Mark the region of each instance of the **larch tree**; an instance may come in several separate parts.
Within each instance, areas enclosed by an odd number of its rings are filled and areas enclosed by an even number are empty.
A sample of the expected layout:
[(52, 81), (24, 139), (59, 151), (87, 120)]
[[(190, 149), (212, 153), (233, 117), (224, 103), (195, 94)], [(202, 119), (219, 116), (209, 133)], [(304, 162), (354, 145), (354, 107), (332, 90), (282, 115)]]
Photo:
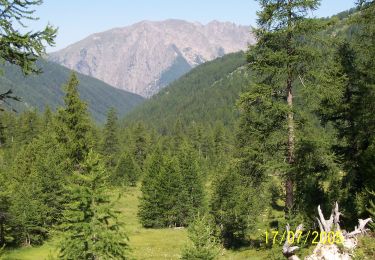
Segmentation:
[(309, 74), (308, 68), (314, 59), (314, 49), (310, 46), (307, 36), (316, 30), (315, 21), (306, 18), (308, 14), (319, 6), (320, 0), (259, 0), (261, 9), (258, 13), (258, 28), (254, 31), (258, 43), (249, 49), (248, 54), (249, 65), (254, 72), (255, 82), (251, 91), (242, 95), (240, 101), (241, 111), (249, 116), (242, 119), (242, 128), (251, 127), (252, 131), (250, 139), (257, 140), (256, 149), (250, 156), (254, 158), (254, 162), (249, 168), (255, 178), (260, 178), (268, 171), (283, 173), (285, 184), (285, 205), (286, 211), (290, 211), (294, 204), (294, 174), (293, 170), (296, 156), (296, 136), (298, 132), (296, 121), (296, 111), (294, 102), (295, 86)]
[(375, 63), (373, 57), (375, 53), (375, 23), (373, 18), (375, 14), (375, 1), (360, 1), (358, 12), (349, 18), (348, 26), (356, 28), (349, 39), (342, 40), (337, 48), (335, 56), (338, 67), (337, 76), (344, 79), (337, 91), (336, 99), (328, 97), (322, 100), (322, 109), (321, 114), (323, 121), (331, 123), (336, 130), (338, 142), (333, 149), (340, 159), (344, 172), (341, 188), (345, 193), (342, 197), (342, 203), (346, 217), (350, 220), (356, 221), (357, 217), (364, 217), (368, 214), (366, 209), (369, 205), (368, 190), (375, 190), (375, 182), (373, 176), (375, 169), (375, 120), (374, 116), (375, 110)]
[[(35, 64), (38, 58), (42, 57), (46, 52), (46, 45), (50, 46), (54, 45), (54, 40), (56, 36), (57, 30), (48, 24), (43, 30), (23, 32), (21, 31), (27, 29), (27, 22), (38, 19), (35, 15), (34, 7), (42, 4), (42, 0), (2, 0), (0, 3), (0, 64), (7, 62), (19, 66), (24, 74), (38, 73), (40, 71)], [(5, 209), (9, 207), (9, 205), (3, 205), (6, 201), (1, 199), (0, 204), (0, 247), (5, 243), (4, 237), (4, 224), (7, 220)], [(18, 97), (12, 94), (12, 89), (0, 94), (0, 101), (7, 104), (7, 99), (10, 99), (20, 101)], [(0, 193), (2, 195), (5, 191), (1, 188)], [(0, 107), (0, 111), (4, 110)]]
[[(34, 13), (35, 13), (34, 7), (42, 4), (42, 0), (2, 0), (0, 3), (0, 63), (7, 62), (14, 64), (20, 67), (24, 74), (38, 73), (41, 70), (36, 67), (35, 62), (46, 53), (46, 45), (53, 46), (57, 31), (58, 30), (48, 24), (43, 30), (23, 32), (18, 28), (27, 29), (27, 21), (38, 20)], [(16, 96), (12, 95), (12, 91), (8, 90), (7, 92), (0, 94), (0, 100), (12, 99), (19, 100)]]

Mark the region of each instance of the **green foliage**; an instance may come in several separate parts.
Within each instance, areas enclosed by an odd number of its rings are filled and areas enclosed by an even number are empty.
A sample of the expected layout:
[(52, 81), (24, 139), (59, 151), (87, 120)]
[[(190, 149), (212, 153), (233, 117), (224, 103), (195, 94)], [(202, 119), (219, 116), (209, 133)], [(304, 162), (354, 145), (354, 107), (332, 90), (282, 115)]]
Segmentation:
[(141, 169), (143, 169), (145, 159), (146, 159), (149, 147), (149, 139), (147, 131), (145, 127), (142, 123), (138, 122), (135, 126), (133, 131), (133, 154), (134, 158)]
[(114, 108), (110, 108), (107, 115), (107, 119), (103, 132), (103, 138), (101, 146), (101, 152), (102, 154), (105, 158), (108, 169), (112, 171), (116, 165), (116, 157), (118, 157), (119, 149), (119, 140), (118, 136), (119, 132), (118, 125), (118, 120), (116, 111)]
[(139, 216), (142, 224), (146, 227), (186, 226), (197, 213), (203, 209), (204, 196), (203, 185), (197, 163), (197, 158), (192, 149), (185, 143), (175, 156), (166, 155), (162, 155), (158, 148), (150, 158), (142, 184), (142, 195), (139, 208)]
[(172, 132), (173, 128), (178, 119), (184, 126), (188, 126), (191, 122), (202, 123), (212, 125), (216, 122), (221, 122), (226, 126), (228, 125), (233, 127), (237, 114), (235, 110), (235, 103), (239, 94), (248, 84), (247, 71), (244, 66), (246, 62), (244, 52), (238, 52), (240, 53), (230, 54), (210, 62), (205, 63), (191, 70), (191, 71), (162, 90), (145, 103), (127, 115), (126, 120), (128, 124), (140, 121), (164, 133), (168, 133)]
[[(315, 51), (306, 40), (312, 32), (317, 29), (316, 22), (305, 18), (308, 11), (317, 9), (320, 1), (280, 1), (276, 4), (272, 1), (260, 1), (261, 9), (258, 15), (258, 23), (259, 27), (255, 32), (257, 40), (257, 44), (249, 49), (248, 60), (256, 74), (255, 83), (252, 90), (241, 97), (240, 104), (242, 104), (246, 127), (253, 128), (252, 130), (245, 130), (249, 133), (254, 131), (251, 139), (259, 142), (261, 151), (255, 151), (256, 160), (261, 163), (250, 168), (251, 175), (259, 175), (266, 168), (272, 172), (276, 171), (280, 172), (285, 176), (286, 194), (286, 208), (292, 209), (293, 205), (293, 184), (295, 172), (293, 168), (295, 163), (295, 140), (299, 130), (296, 126), (296, 121), (298, 110), (293, 108), (295, 84), (298, 78), (309, 77), (308, 68), (314, 60), (316, 55)], [(248, 121), (255, 117), (255, 122)]]
[(375, 222), (374, 224), (375, 218), (375, 192), (373, 191), (368, 191), (369, 195), (369, 208), (367, 209), (370, 214), (371, 218), (372, 216), (373, 222), (369, 224), (374, 231), (375, 228)]
[(203, 215), (203, 216), (198, 214), (195, 218), (193, 222), (189, 226), (188, 235), (190, 242), (183, 250), (181, 259), (192, 260), (212, 260), (217, 259), (220, 252), (219, 246), (214, 236), (214, 232), (211, 226), (212, 224), (208, 221), (208, 217)]
[(367, 260), (374, 259), (375, 255), (375, 240), (374, 233), (369, 234), (371, 235), (360, 237), (358, 243), (356, 250), (355, 250), (353, 259), (356, 260)]
[(140, 221), (144, 227), (158, 227), (163, 226), (162, 217), (162, 211), (161, 206), (162, 200), (159, 195), (160, 183), (160, 176), (164, 170), (164, 164), (162, 155), (160, 150), (156, 150), (151, 156), (148, 162), (145, 175), (142, 182), (142, 188), (141, 186), (142, 195), (140, 199), (140, 202), (138, 214)]
[(39, 136), (28, 145), (24, 146), (15, 159), (15, 166), (12, 172), (10, 186), (11, 192), (10, 199), (12, 202), (9, 208), (8, 222), (12, 229), (10, 235), (14, 238), (14, 242), (18, 244), (23, 243), (24, 245), (39, 244), (48, 236), (48, 228), (60, 222), (61, 214), (61, 202), (62, 186), (65, 180), (64, 171), (65, 167), (60, 159), (64, 157), (64, 152), (56, 141), (56, 137), (47, 132), (43, 134)]
[(180, 189), (182, 188), (182, 178), (178, 164), (177, 158), (173, 157), (166, 156), (163, 160), (163, 167), (158, 177), (158, 181), (157, 185), (160, 187), (157, 193), (160, 199), (159, 208), (161, 212), (161, 220), (162, 226), (167, 227), (176, 227), (182, 225), (182, 219), (179, 217), (180, 213), (180, 204), (185, 202), (179, 200)]
[(140, 172), (141, 172), (139, 167), (129, 152), (125, 152), (125, 153), (121, 155), (118, 161), (113, 177), (111, 181), (112, 181), (114, 185), (123, 185), (136, 186), (137, 182), (138, 181), (140, 176)]
[(84, 157), (86, 156), (91, 145), (88, 136), (91, 127), (86, 104), (80, 99), (77, 87), (79, 83), (76, 74), (73, 72), (68, 82), (64, 87), (66, 94), (64, 98), (65, 107), (58, 110), (56, 128), (59, 142), (63, 144), (66, 148), (68, 157), (73, 165), (76, 165), (83, 161)]
[(337, 132), (337, 142), (332, 148), (340, 161), (344, 172), (341, 185), (342, 193), (341, 199), (348, 225), (353, 225), (358, 217), (363, 217), (367, 215), (366, 209), (369, 205), (367, 197), (366, 189), (375, 190), (375, 184), (373, 177), (374, 170), (375, 124), (374, 118), (375, 108), (375, 76), (374, 72), (375, 64), (371, 57), (375, 52), (374, 44), (375, 24), (372, 18), (375, 12), (375, 5), (371, 1), (362, 6), (359, 11), (349, 19), (349, 25), (357, 27), (350, 36), (342, 39), (336, 47), (335, 60), (337, 68), (336, 74), (331, 76), (342, 83), (337, 86), (334, 98), (328, 96), (322, 100), (321, 109), (321, 114), (324, 121), (332, 124)]
[(26, 111), (19, 116), (16, 128), (18, 132), (16, 143), (17, 142), (20, 144), (27, 144), (31, 142), (33, 138), (35, 138), (39, 133), (40, 127), (41, 121), (40, 123), (40, 118), (36, 111), (34, 110), (29, 110), (31, 111)]
[(104, 165), (97, 154), (91, 151), (81, 166), (80, 170), (73, 173), (73, 179), (71, 184), (66, 187), (67, 199), (67, 203), (65, 206), (63, 223), (61, 227), (64, 232), (64, 236), (60, 246), (60, 253), (59, 257), (62, 259), (127, 259), (127, 249), (128, 251), (127, 239), (118, 220), (118, 212), (114, 212), (107, 186), (107, 176)]
[[(73, 70), (71, 70), (56, 63), (47, 61), (40, 58), (35, 64), (44, 72), (37, 75), (24, 76), (22, 72), (17, 66), (9, 64), (0, 65), (0, 70), (5, 71), (0, 79), (0, 91), (3, 92), (11, 88), (15, 96), (20, 97), (22, 102), (16, 102), (8, 99), (9, 106), (19, 112), (28, 110), (32, 107), (44, 112), (45, 106), (49, 105), (53, 111), (58, 107), (64, 105), (63, 100), (64, 93), (61, 89), (61, 85), (65, 84)], [(131, 109), (145, 101), (143, 97), (113, 87), (97, 79), (77, 73), (78, 78), (80, 83), (79, 88), (80, 96), (88, 105), (88, 109), (94, 120), (100, 123), (105, 123), (107, 111), (112, 107), (116, 108), (119, 116), (123, 116), (128, 113)]]
[(194, 150), (186, 143), (182, 143), (180, 150), (177, 154), (177, 158), (179, 166), (179, 173), (181, 176), (181, 182), (178, 195), (179, 215), (181, 225), (187, 225), (192, 219), (195, 216), (203, 209), (204, 196), (203, 183), (201, 174), (198, 163), (198, 157)]
[(213, 185), (214, 189), (211, 201), (211, 214), (213, 215), (215, 223), (218, 228), (218, 234), (225, 247), (238, 247), (246, 243), (248, 233), (255, 230), (255, 226), (263, 209), (264, 212), (267, 201), (264, 196), (262, 187), (253, 187), (248, 183), (244, 185), (247, 181), (245, 178), (238, 174), (238, 172), (231, 169), (216, 180)]
[(0, 3), (1, 16), (0, 14), (0, 30), (1, 34), (0, 43), (0, 62), (3, 63), (5, 61), (20, 67), (25, 74), (39, 72), (39, 69), (35, 67), (35, 62), (37, 59), (45, 54), (45, 44), (54, 45), (54, 38), (56, 37), (57, 29), (53, 28), (52, 26), (48, 25), (41, 31), (23, 33), (18, 29), (18, 25), (22, 28), (27, 28), (25, 21), (30, 20), (37, 20), (38, 18), (34, 16), (35, 10), (31, 9), (34, 7), (42, 4), (42, 0), (34, 0), (30, 1), (26, 0), (16, 1), (3, 0)]

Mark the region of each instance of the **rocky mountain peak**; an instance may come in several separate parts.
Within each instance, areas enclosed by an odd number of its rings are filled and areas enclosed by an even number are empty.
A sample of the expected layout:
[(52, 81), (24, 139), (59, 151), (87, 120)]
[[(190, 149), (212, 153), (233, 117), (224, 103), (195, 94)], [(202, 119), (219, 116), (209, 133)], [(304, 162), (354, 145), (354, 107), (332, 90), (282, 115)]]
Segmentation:
[(204, 62), (212, 60), (225, 54), (245, 49), (248, 44), (254, 43), (254, 38), (251, 33), (249, 26), (241, 26), (228, 22), (212, 21), (205, 25), (197, 22), (190, 22), (174, 19), (162, 21), (142, 21), (130, 26), (112, 29), (104, 32), (94, 34), (57, 52), (49, 54), (49, 59), (84, 74), (95, 77), (115, 87), (139, 94), (145, 97), (149, 97), (171, 82), (187, 72), (192, 68)]

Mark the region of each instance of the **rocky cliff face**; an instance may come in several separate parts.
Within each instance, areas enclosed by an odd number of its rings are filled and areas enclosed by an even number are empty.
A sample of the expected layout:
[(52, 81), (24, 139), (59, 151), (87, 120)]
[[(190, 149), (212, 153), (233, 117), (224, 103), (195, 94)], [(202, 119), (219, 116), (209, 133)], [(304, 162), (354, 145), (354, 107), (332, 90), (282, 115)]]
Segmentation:
[(254, 38), (251, 33), (250, 27), (214, 21), (205, 25), (178, 20), (167, 20), (158, 22), (143, 21), (128, 27), (114, 29), (92, 35), (62, 50), (49, 55), (49, 59), (81, 73), (95, 77), (118, 88), (122, 89), (148, 97), (156, 93), (165, 86), (187, 72), (192, 68), (206, 61), (212, 60), (225, 54), (245, 49), (248, 44), (254, 43)]

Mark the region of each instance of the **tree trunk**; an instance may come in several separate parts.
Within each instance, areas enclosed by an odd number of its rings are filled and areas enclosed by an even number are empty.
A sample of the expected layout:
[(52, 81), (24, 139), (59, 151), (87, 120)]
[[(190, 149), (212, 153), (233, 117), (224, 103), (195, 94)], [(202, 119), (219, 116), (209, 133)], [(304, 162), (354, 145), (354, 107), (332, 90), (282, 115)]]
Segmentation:
[[(291, 166), (294, 162), (294, 116), (292, 111), (293, 103), (293, 98), (292, 87), (291, 78), (288, 78), (287, 87), (287, 102), (290, 110), (288, 113), (288, 144), (287, 148), (288, 152), (288, 162)], [(293, 200), (294, 202), (293, 193), (293, 179), (290, 172), (288, 172), (286, 178), (285, 188), (286, 192), (286, 201), (285, 205), (287, 210), (291, 209), (293, 206)]]
[[(292, 26), (292, 1), (290, 0), (288, 2), (288, 29), (289, 31), (287, 37), (287, 53), (288, 57), (287, 70), (288, 75), (287, 76), (287, 84), (286, 88), (287, 96), (287, 102), (289, 109), (287, 117), (288, 132), (288, 136), (287, 151), (288, 156), (287, 160), (290, 166), (292, 166), (294, 162), (294, 141), (295, 137), (294, 132), (294, 117), (292, 109), (293, 109), (293, 101), (292, 82), (293, 76), (292, 71), (292, 67), (290, 59), (293, 53), (292, 46), (292, 34), (290, 30)], [(286, 211), (287, 212), (292, 209), (294, 200), (293, 195), (293, 178), (290, 171), (288, 171), (286, 177), (285, 187), (286, 193), (286, 197), (285, 201)]]
[(4, 213), (0, 212), (0, 247), (4, 245), (5, 244), (4, 227), (5, 218)]

